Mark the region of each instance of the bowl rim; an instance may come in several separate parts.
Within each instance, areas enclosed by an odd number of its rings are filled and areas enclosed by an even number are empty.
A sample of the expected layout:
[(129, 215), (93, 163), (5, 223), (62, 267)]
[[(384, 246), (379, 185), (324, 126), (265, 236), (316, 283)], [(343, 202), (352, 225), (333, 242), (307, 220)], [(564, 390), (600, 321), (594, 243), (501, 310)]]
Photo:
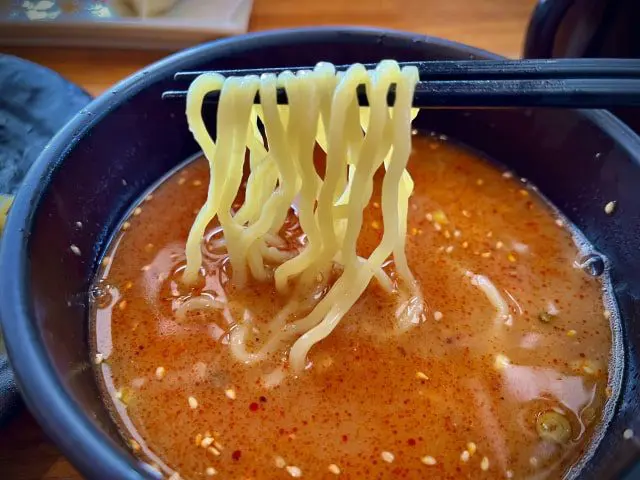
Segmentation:
[[(187, 65), (205, 61), (211, 53), (229, 51), (239, 44), (244, 50), (252, 46), (288, 43), (296, 44), (342, 36), (348, 41), (348, 37), (387, 37), (394, 40), (413, 42), (417, 41), (483, 58), (498, 59), (503, 57), (484, 50), (448, 40), (398, 30), (360, 27), (337, 26), (285, 29), (256, 32), (205, 43), (175, 53), (136, 72), (101, 94), (68, 122), (53, 138), (34, 163), (18, 191), (6, 224), (0, 250), (0, 264), (4, 272), (11, 271), (14, 275), (0, 275), (0, 324), (4, 332), (6, 347), (23, 397), (31, 412), (43, 429), (75, 467), (88, 478), (109, 480), (154, 478), (142, 468), (142, 462), (137, 462), (90, 420), (72, 397), (66, 392), (46, 354), (39, 329), (33, 325), (34, 311), (31, 299), (28, 250), (31, 227), (42, 198), (57, 170), (84, 135), (115, 107), (120, 105), (151, 84), (166, 78)], [(640, 152), (640, 138), (625, 124), (606, 110), (579, 111), (628, 152)]]

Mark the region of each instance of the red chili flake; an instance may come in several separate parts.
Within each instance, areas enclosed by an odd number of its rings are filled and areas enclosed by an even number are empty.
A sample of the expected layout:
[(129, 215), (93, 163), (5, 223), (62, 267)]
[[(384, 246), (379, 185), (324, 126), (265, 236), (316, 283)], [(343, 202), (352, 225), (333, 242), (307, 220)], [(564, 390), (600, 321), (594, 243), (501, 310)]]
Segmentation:
[(260, 402), (264, 402), (263, 403), (267, 402), (267, 398), (264, 396), (260, 396), (259, 398)]
[(416, 440), (412, 438), (408, 439), (408, 445), (411, 446), (415, 446), (416, 444)]
[(238, 461), (240, 459), (241, 455), (241, 451), (239, 450), (235, 450), (232, 454), (232, 459), (236, 461)]
[(256, 411), (257, 411), (259, 407), (258, 403), (254, 402), (252, 403), (251, 403), (249, 407), (251, 411), (255, 412)]
[(346, 435), (342, 435), (342, 440), (343, 442), (347, 442), (348, 440), (348, 436)]

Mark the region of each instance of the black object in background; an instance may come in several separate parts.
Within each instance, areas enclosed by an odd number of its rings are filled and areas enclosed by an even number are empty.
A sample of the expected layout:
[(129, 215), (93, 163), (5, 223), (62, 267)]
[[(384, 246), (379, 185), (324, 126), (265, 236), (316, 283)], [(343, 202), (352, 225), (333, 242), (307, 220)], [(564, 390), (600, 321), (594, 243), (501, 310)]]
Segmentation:
[[(66, 80), (56, 73), (44, 67), (13, 56), (0, 54), (0, 193), (14, 194), (27, 171), (49, 141), (62, 126), (91, 100), (89, 94)], [(0, 348), (0, 424), (4, 423), (20, 404), (19, 394), (9, 362), (4, 348)], [(0, 275), (8, 275), (0, 266)]]
[[(531, 18), (526, 36), (523, 57), (530, 58), (640, 58), (640, 31), (638, 20), (640, 12), (640, 0), (540, 0)], [(614, 113), (640, 134), (640, 108), (619, 108)]]
[(64, 124), (91, 100), (89, 94), (51, 70), (28, 61), (13, 56), (0, 54), (0, 193), (10, 194), (15, 192), (25, 174), (47, 143)]

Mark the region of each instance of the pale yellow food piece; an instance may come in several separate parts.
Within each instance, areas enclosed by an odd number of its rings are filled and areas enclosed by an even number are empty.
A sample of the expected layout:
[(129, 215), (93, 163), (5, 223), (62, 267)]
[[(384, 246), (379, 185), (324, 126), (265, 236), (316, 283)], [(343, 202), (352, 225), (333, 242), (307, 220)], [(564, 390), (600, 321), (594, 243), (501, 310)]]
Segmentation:
[(140, 17), (144, 18), (157, 16), (166, 12), (175, 6), (179, 0), (125, 0), (126, 3), (131, 6)]
[(12, 196), (0, 194), (0, 234), (4, 227), (6, 219), (8, 212), (13, 200)]

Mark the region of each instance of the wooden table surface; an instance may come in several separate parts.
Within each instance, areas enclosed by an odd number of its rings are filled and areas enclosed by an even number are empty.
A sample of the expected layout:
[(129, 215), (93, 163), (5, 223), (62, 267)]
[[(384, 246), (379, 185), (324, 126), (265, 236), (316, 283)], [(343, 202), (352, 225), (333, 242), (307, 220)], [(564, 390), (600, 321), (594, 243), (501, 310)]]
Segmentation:
[[(473, 45), (510, 57), (519, 57), (529, 16), (536, 0), (324, 0), (309, 2), (302, 0), (255, 0), (250, 23), (250, 31), (318, 25), (356, 25), (385, 27), (432, 35)], [(165, 56), (167, 52), (149, 51), (102, 50), (75, 48), (22, 47), (0, 48), (0, 52), (17, 55), (52, 68), (94, 95), (98, 95), (113, 84), (145, 66)], [(81, 477), (47, 438), (25, 409), (0, 432), (0, 478), (9, 480), (56, 479), (77, 479)]]

